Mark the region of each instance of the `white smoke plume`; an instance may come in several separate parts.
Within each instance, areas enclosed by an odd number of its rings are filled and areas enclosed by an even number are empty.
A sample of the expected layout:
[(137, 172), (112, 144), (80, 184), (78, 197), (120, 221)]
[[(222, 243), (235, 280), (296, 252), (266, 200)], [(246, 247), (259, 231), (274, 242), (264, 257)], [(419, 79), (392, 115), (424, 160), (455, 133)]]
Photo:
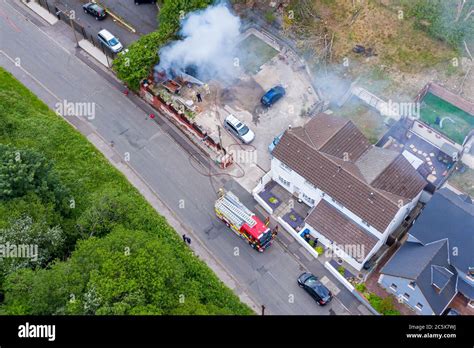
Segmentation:
[(180, 34), (181, 40), (175, 41), (159, 50), (160, 62), (154, 69), (158, 72), (179, 72), (191, 67), (199, 79), (203, 80), (216, 79), (223, 81), (231, 79), (237, 71), (233, 64), (240, 33), (241, 22), (239, 18), (232, 13), (226, 5), (221, 3), (201, 11), (193, 12), (182, 20)]

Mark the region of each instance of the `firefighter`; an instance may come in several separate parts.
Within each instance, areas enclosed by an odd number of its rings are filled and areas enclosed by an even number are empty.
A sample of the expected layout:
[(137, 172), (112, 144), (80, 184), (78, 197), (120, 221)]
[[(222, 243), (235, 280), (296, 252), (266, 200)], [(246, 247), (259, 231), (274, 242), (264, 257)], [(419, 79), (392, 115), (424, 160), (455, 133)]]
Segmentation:
[(280, 226), (276, 225), (273, 230), (272, 233), (273, 236), (276, 237), (278, 233), (278, 229), (279, 227)]

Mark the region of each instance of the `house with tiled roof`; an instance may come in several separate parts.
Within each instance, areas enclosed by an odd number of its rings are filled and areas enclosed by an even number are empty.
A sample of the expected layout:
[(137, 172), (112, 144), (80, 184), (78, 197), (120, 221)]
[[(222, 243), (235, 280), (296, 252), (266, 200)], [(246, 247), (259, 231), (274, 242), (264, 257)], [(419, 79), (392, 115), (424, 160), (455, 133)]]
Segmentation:
[[(337, 251), (344, 260), (358, 270), (385, 244), (389, 235), (396, 229), (415, 206), (426, 184), (424, 180), (401, 154), (393, 151), (373, 146), (351, 121), (337, 116), (322, 113), (313, 117), (302, 127), (291, 128), (286, 131), (272, 152), (271, 170), (267, 175), (296, 198), (302, 201), (311, 208), (305, 219), (305, 228), (325, 246)], [(356, 254), (349, 251), (358, 249)]]
[(474, 206), (469, 196), (457, 194), (445, 187), (436, 192), (410, 230), (408, 239), (380, 271), (379, 284), (398, 297), (420, 314), (442, 314), (456, 296), (460, 297), (460, 301), (470, 313), (474, 313)]

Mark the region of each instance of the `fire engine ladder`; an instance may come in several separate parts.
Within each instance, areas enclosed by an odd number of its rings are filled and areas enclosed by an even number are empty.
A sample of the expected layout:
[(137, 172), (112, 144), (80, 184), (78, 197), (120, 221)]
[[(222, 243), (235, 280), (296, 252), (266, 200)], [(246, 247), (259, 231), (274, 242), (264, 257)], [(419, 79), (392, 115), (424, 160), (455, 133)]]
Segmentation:
[(252, 228), (256, 223), (252, 217), (253, 213), (244, 206), (235, 195), (230, 192), (226, 192), (217, 202), (216, 207), (235, 224), (239, 226), (239, 227), (246, 223)]

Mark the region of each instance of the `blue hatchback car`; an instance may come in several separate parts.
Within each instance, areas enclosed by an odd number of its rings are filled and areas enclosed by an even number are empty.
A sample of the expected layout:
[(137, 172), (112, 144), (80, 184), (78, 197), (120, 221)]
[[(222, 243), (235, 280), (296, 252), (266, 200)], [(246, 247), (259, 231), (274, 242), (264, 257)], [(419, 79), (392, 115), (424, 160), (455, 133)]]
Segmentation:
[(261, 102), (264, 106), (269, 107), (279, 100), (280, 99), (286, 94), (285, 89), (281, 86), (275, 86), (265, 93), (265, 95), (261, 98)]

